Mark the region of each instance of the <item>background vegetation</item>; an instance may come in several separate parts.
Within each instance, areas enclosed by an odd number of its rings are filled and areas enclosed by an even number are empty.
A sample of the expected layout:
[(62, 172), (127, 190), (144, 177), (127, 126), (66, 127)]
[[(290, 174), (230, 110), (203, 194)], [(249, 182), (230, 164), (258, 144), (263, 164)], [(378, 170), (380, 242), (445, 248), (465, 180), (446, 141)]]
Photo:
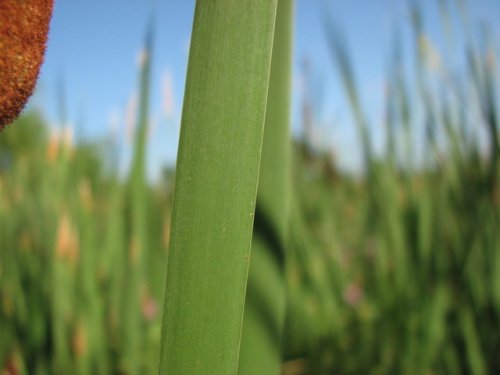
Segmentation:
[[(353, 174), (339, 171), (329, 153), (317, 148), (307, 137), (293, 141), (291, 170), (293, 177), (284, 262), (287, 312), (282, 346), (283, 374), (488, 374), (500, 372), (500, 155), (497, 57), (486, 30), (467, 29), (464, 44), (457, 47), (466, 64), (458, 76), (448, 69), (445, 51), (437, 51), (425, 35), (419, 10), (412, 7), (414, 43), (409, 46), (396, 41), (387, 76), (385, 132), (386, 146), (383, 154), (374, 153), (372, 130), (357, 89), (347, 49), (329, 21), (324, 23), (335, 66), (351, 107), (363, 149), (364, 173)], [(141, 67), (139, 83), (141, 100), (134, 141), (134, 155), (129, 175), (123, 179), (116, 171), (120, 151), (114, 139), (74, 144), (67, 128), (51, 134), (40, 113), (28, 112), (0, 136), (0, 367), (2, 374), (149, 374), (158, 370), (166, 260), (169, 246), (172, 191), (174, 171), (166, 169), (163, 179), (152, 186), (145, 177), (148, 118), (150, 58)], [(314, 126), (314, 120), (307, 115), (314, 103), (304, 102), (304, 127)], [(415, 61), (403, 61), (402, 48), (412, 48)]]

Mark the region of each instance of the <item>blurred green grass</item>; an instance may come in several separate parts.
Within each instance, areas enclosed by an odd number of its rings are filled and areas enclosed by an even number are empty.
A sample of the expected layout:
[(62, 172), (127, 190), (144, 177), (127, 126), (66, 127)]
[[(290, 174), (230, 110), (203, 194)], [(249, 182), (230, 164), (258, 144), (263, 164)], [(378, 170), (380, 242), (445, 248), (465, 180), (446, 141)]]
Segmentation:
[[(358, 126), (366, 173), (358, 177), (338, 170), (331, 159), (305, 141), (295, 140), (293, 146), (293, 198), (288, 222), (285, 270), (287, 295), (287, 312), (283, 353), (283, 374), (489, 374), (500, 373), (500, 165), (496, 58), (485, 36), (469, 33), (460, 52), (467, 58), (468, 70), (458, 79), (451, 79), (444, 57), (438, 70), (431, 63), (432, 47), (422, 27), (418, 8), (412, 8), (416, 70), (411, 74), (400, 70), (402, 54), (396, 52), (387, 79), (386, 116), (386, 154), (378, 155), (371, 150), (370, 125), (363, 111), (347, 50), (333, 29), (326, 28), (338, 70)], [(147, 183), (144, 171), (148, 116), (148, 59), (140, 72), (141, 102), (130, 178), (120, 179), (115, 168), (109, 168), (103, 158), (117, 147), (99, 141), (73, 144), (67, 132), (50, 134), (41, 114), (33, 112), (26, 114), (0, 136), (0, 368), (3, 374), (148, 374), (157, 372), (161, 334), (161, 312), (170, 229), (171, 192), (172, 176), (154, 186)], [(417, 150), (416, 132), (424, 132), (423, 161), (415, 164)], [(485, 131), (489, 145), (480, 144), (478, 132)], [(404, 48), (396, 40), (394, 50)]]

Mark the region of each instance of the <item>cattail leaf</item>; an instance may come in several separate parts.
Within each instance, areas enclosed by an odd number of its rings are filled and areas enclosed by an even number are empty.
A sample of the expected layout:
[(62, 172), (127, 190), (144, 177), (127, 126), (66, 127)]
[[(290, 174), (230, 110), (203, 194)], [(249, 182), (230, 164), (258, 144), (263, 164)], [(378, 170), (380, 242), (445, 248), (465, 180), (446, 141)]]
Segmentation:
[(261, 164), (257, 197), (257, 203), (247, 297), (244, 320), (240, 359), (239, 374), (279, 374), (281, 366), (282, 344), (286, 306), (284, 274), (289, 203), (290, 175), (290, 153), (291, 149), (289, 129), (290, 119), (293, 17), (293, 0), (278, 0), (274, 41), (270, 76)]
[(251, 239), (271, 57), (276, 7), (276, 1), (260, 0), (224, 0), (215, 2), (198, 1), (196, 5), (189, 60), (177, 165), (172, 223), (172, 234), (168, 260), (160, 374), (235, 374), (237, 369)]

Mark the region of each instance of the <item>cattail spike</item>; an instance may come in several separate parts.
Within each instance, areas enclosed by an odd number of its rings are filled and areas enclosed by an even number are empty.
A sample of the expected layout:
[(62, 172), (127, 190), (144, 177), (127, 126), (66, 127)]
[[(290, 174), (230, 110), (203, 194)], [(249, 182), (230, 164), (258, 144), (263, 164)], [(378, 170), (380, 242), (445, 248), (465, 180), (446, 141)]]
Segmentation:
[(34, 89), (43, 60), (53, 5), (53, 0), (0, 0), (0, 130), (10, 123), (18, 116)]

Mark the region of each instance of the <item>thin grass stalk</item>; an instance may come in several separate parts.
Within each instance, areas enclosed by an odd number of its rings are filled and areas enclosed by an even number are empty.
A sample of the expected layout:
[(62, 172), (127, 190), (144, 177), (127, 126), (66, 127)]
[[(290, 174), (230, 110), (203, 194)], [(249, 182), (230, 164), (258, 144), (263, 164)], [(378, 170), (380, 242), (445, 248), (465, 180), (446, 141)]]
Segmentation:
[(237, 370), (250, 251), (269, 78), (276, 8), (276, 0), (223, 0), (215, 2), (199, 0), (196, 5), (188, 68), (177, 165), (172, 221), (172, 234), (168, 260), (160, 368), (160, 374), (235, 374)]
[(330, 46), (330, 50), (333, 59), (337, 66), (342, 84), (345, 91), (361, 144), (362, 148), (364, 167), (370, 176), (372, 173), (371, 169), (373, 162), (373, 148), (370, 136), (370, 132), (368, 124), (356, 83), (351, 61), (349, 55), (345, 42), (342, 38), (337, 29), (333, 25), (333, 23), (327, 17), (324, 22), (326, 27), (326, 34)]
[(148, 246), (148, 222), (147, 218), (148, 212), (147, 202), (146, 163), (146, 154), (147, 138), (149, 127), (149, 104), (153, 38), (153, 24), (150, 23), (145, 42), (143, 59), (141, 63), (139, 96), (140, 100), (136, 133), (134, 139), (134, 152), (129, 183), (130, 214), (131, 236), (128, 244), (127, 275), (126, 284), (129, 295), (124, 299), (123, 327), (125, 344), (124, 349), (124, 364), (130, 374), (142, 374), (141, 362), (144, 337), (144, 320), (141, 314), (141, 306), (145, 283), (145, 259)]
[(245, 309), (240, 357), (239, 374), (279, 374), (282, 360), (282, 342), (286, 305), (284, 272), (289, 204), (290, 176), (290, 136), (289, 132), (291, 95), (293, 14), (293, 0), (278, 0), (269, 86), (257, 199), (257, 204)]

